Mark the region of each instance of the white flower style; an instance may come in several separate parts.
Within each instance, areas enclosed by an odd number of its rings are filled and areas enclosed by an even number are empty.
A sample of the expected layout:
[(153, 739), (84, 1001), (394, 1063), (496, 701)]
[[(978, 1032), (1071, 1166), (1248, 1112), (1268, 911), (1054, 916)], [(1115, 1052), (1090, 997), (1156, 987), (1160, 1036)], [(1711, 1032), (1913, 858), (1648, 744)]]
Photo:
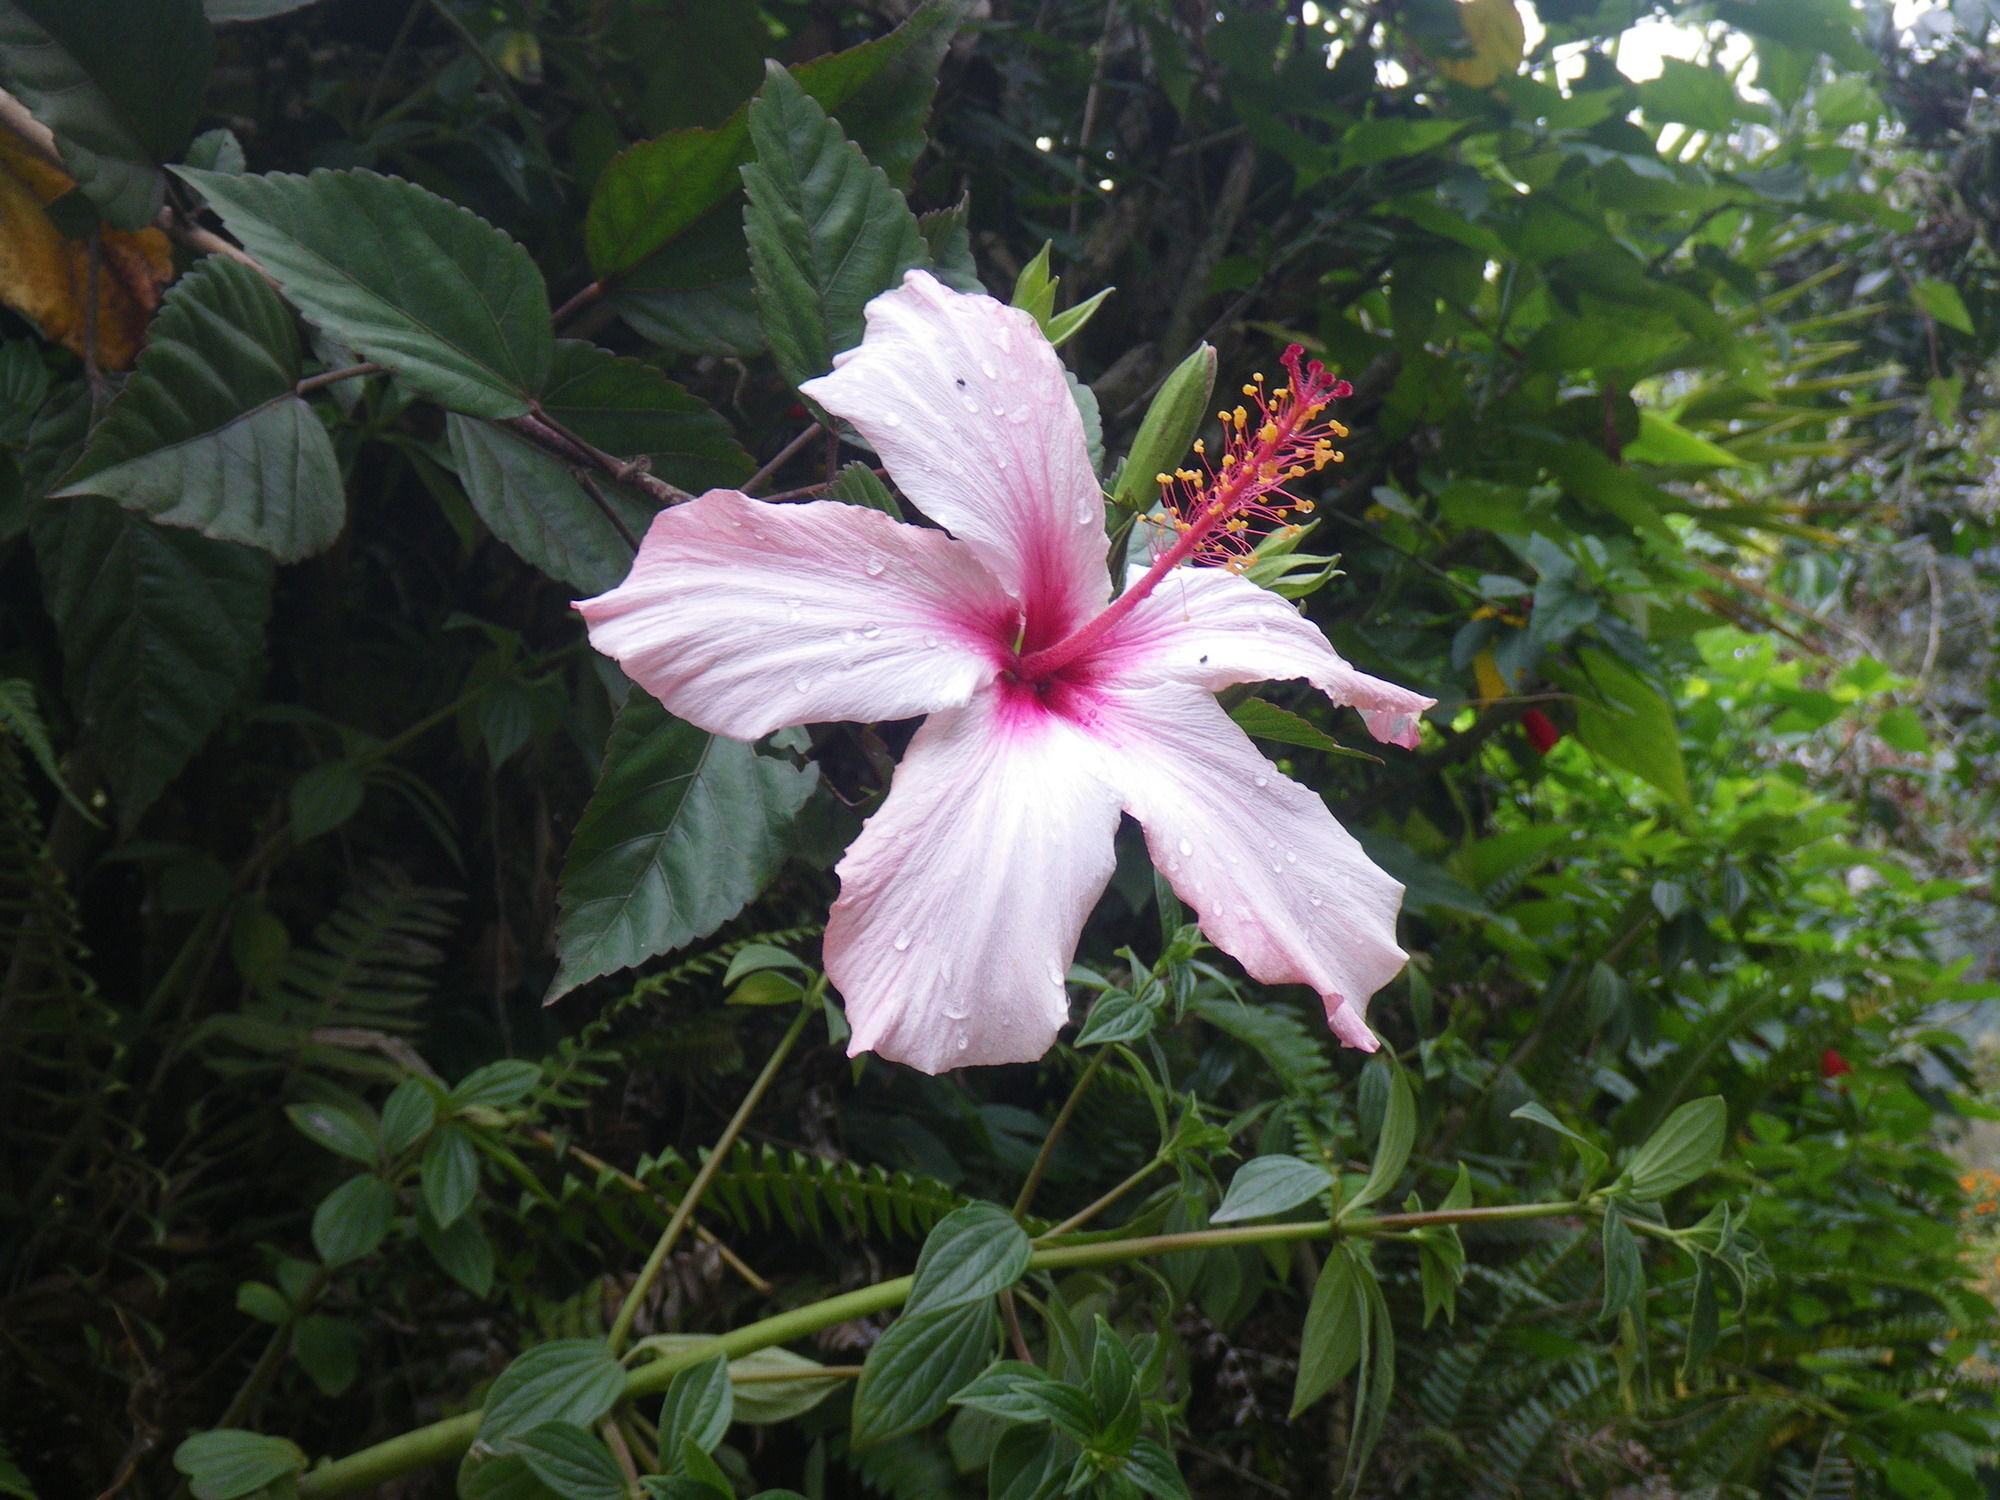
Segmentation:
[(944, 531), (836, 502), (771, 504), (719, 489), (657, 515), (625, 583), (580, 605), (594, 644), (675, 714), (713, 733), (750, 740), (792, 725), (926, 716), (895, 773), (889, 794), (844, 856), (824, 942), (825, 969), (847, 1004), (853, 1054), (869, 1050), (928, 1072), (1040, 1058), (1069, 1017), (1064, 978), (1086, 918), (1113, 872), (1113, 835), (1122, 811), (1142, 824), (1153, 860), (1214, 942), (1261, 982), (1311, 985), (1344, 1043), (1373, 1051), (1365, 1004), (1407, 961), (1394, 936), (1402, 886), (1370, 862), (1315, 794), (1279, 773), (1212, 697), (1229, 684), (1298, 677), (1361, 713), (1375, 737), (1413, 747), (1425, 697), (1354, 670), (1293, 606), (1225, 568), (1188, 565), (1238, 512), (1302, 472), (1290, 459), (1333, 456), (1309, 426), (1336, 387), (1315, 364), (1258, 411), (1179, 529), (1179, 538), (1113, 600), (1106, 571), (1105, 504), (1059, 359), (1030, 315), (915, 272), (868, 306), (865, 339), (803, 390), (870, 442), (905, 495)]

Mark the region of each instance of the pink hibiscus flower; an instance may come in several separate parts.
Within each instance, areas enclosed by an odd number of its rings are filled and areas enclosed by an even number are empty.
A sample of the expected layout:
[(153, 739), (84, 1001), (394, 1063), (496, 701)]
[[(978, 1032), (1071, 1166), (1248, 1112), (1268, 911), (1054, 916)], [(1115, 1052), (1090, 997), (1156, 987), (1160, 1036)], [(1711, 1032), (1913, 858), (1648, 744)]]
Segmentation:
[(1176, 539), (1113, 600), (1106, 570), (1105, 504), (1060, 362), (1030, 315), (915, 272), (867, 307), (865, 339), (803, 390), (868, 440), (906, 496), (944, 531), (841, 503), (771, 504), (719, 489), (657, 515), (624, 584), (580, 605), (593, 643), (675, 714), (711, 732), (749, 740), (792, 725), (925, 716), (882, 803), (837, 867), (841, 890), (826, 927), (823, 963), (847, 1005), (851, 1054), (869, 1050), (927, 1071), (1040, 1058), (1069, 1017), (1065, 975), (1086, 918), (1109, 880), (1120, 812), (1142, 824), (1152, 857), (1212, 940), (1261, 982), (1311, 985), (1343, 1042), (1374, 1050), (1364, 1006), (1407, 960), (1394, 937), (1402, 886), (1370, 862), (1315, 794), (1278, 773), (1212, 697), (1229, 684), (1299, 677), (1361, 713), (1376, 738), (1414, 746), (1417, 715), (1434, 701), (1354, 670), (1292, 605), (1225, 568), (1184, 565), (1236, 537), (1228, 523), (1271, 511), (1265, 497), (1332, 454), (1320, 413), (1335, 383), (1290, 353), (1293, 384), (1234, 420), (1231, 452), (1207, 478), (1183, 471)]

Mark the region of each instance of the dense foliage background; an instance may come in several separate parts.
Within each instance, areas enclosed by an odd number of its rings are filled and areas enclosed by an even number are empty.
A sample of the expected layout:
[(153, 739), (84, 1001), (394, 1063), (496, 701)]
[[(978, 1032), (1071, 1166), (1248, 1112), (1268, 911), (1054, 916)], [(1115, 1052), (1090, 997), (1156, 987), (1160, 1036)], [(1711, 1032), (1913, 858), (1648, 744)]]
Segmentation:
[[(1911, 16), (1848, 0), (1382, 0), (1366, 5), (1140, 0), (319, 0), (0, 2), (0, 445), (0, 1494), (160, 1496), (199, 1496), (338, 1491), (296, 1470), (472, 1408), (521, 1351), (559, 1339), (584, 1449), (524, 1463), (491, 1398), (461, 1494), (616, 1496), (670, 1434), (660, 1494), (1025, 1495), (1062, 1492), (1225, 1495), (1974, 1497), (2000, 1493), (1992, 1189), (1974, 1124), (1996, 1116), (1976, 1003), (1992, 1000), (2000, 587), (1988, 366), (2000, 328), (1996, 25), (1982, 0)], [(1108, 483), (1161, 382), (1205, 339), (1227, 390), (1298, 339), (1354, 381), (1349, 452), (1301, 550), (1341, 558), (1305, 606), (1357, 665), (1437, 696), (1420, 751), (1355, 757), (1356, 726), (1291, 683), (1238, 710), (1402, 880), (1411, 967), (1373, 1010), (1401, 1069), (1334, 1048), (1309, 994), (1258, 990), (1200, 943), (1132, 840), (1077, 959), (1078, 1032), (1040, 1065), (928, 1078), (845, 1055), (814, 961), (838, 852), (883, 791), (908, 726), (822, 726), (751, 750), (672, 724), (587, 650), (568, 600), (615, 583), (651, 509), (716, 483), (890, 505), (860, 449), (821, 434), (793, 388), (859, 335), (859, 306), (912, 264), (1039, 305), (1099, 420)], [(821, 1326), (808, 1310), (908, 1271), (932, 1226), (981, 1199), (1068, 1243), (1202, 1230), (1245, 1159), (1295, 1174), (1251, 1213), (1300, 1233), (1149, 1258), (1043, 1261), (1003, 1299), (933, 1311), (924, 1359), (889, 1369), (886, 1301)], [(680, 1394), (607, 1412), (599, 1338), (619, 1318), (650, 1355), (793, 1308), (809, 1318), (737, 1381), (726, 1433)], [(1624, 1155), (1713, 1095), (1727, 1144), (1713, 1173)], [(1000, 1354), (1034, 1361), (1076, 1396), (943, 1403)], [(634, 1277), (754, 1080), (756, 1096), (659, 1276)], [(1635, 84), (1618, 66), (1665, 35), (1692, 55)], [(383, 1492), (445, 1493), (438, 1467)], [(280, 1441), (191, 1445), (218, 1427)]]

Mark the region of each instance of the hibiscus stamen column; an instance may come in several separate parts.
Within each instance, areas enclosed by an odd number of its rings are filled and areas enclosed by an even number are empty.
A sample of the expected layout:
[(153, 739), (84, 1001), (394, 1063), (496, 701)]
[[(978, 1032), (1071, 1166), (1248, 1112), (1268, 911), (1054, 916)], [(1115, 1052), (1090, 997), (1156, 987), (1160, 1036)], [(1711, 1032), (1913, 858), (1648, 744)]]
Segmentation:
[[(1320, 361), (1304, 361), (1302, 347), (1294, 344), (1281, 357), (1291, 383), (1267, 393), (1261, 374), (1241, 389), (1255, 410), (1241, 406), (1217, 413), (1225, 434), (1225, 450), (1218, 464), (1210, 469), (1202, 441), (1194, 445), (1202, 469), (1183, 468), (1158, 476), (1174, 539), (1160, 550), (1149, 570), (1096, 616), (1054, 644), (1019, 658), (1018, 673), (1026, 681), (1044, 681), (1086, 653), (1156, 588), (1175, 566), (1203, 557), (1238, 570), (1253, 547), (1247, 535), (1252, 518), (1282, 523), (1291, 515), (1311, 513), (1315, 502), (1291, 495), (1284, 486), (1345, 457), (1333, 444), (1349, 432), (1341, 423), (1322, 417), (1329, 402), (1352, 394), (1349, 382), (1333, 378)], [(1271, 496), (1281, 497), (1287, 504), (1269, 504)]]

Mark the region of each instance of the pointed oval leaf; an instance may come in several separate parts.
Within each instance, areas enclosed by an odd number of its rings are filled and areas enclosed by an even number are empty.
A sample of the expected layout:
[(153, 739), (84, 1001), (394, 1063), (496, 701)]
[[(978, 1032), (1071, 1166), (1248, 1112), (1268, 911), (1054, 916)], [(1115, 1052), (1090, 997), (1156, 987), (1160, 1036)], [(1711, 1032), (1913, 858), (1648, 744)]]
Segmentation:
[(755, 898), (788, 854), (787, 829), (813, 789), (817, 773), (674, 719), (652, 697), (634, 688), (613, 727), (600, 781), (578, 824), (565, 862), (557, 930), (559, 969), (549, 995), (554, 999), (587, 981), (638, 963), (713, 931)]
[(293, 390), (299, 373), (299, 346), (291, 312), (260, 275), (227, 256), (211, 256), (183, 277), (168, 293), (134, 373), (107, 411), (57, 495), (101, 494), (168, 525), (189, 527), (213, 538), (255, 546), (281, 561), (295, 561), (333, 543), (345, 520), (341, 475), (327, 431)]
[(931, 1312), (987, 1298), (1014, 1284), (1026, 1270), (1032, 1251), (1028, 1235), (1006, 1211), (991, 1203), (975, 1202), (955, 1210), (937, 1223), (926, 1240), (919, 1257), (905, 1314)]
[(273, 570), (269, 556), (179, 528), (160, 527), (103, 498), (78, 496), (38, 507), (31, 533), (45, 592), (65, 652), (65, 689), (86, 735), (95, 747), (127, 828), (136, 821), (217, 725), (260, 663), (264, 622), (269, 609)]
[(749, 197), (744, 221), (761, 322), (781, 372), (795, 385), (828, 371), (833, 354), (860, 343), (864, 304), (898, 282), (904, 270), (928, 264), (928, 249), (904, 197), (781, 66), (773, 63), (748, 115), (755, 160), (741, 170)]
[(315, 1249), (326, 1266), (338, 1268), (370, 1254), (379, 1246), (389, 1230), (396, 1202), (394, 1190), (383, 1180), (372, 1175), (352, 1178), (329, 1194), (317, 1207), (312, 1221), (312, 1237)]
[(475, 1218), (463, 1215), (448, 1226), (440, 1227), (426, 1215), (419, 1215), (419, 1234), (437, 1265), (475, 1297), (484, 1298), (491, 1292), (494, 1273), (494, 1254), (491, 1241)]
[(540, 401), (550, 417), (589, 443), (620, 459), (646, 459), (653, 474), (691, 492), (740, 484), (754, 472), (755, 463), (736, 440), (728, 423), (714, 410), (653, 367), (574, 339), (557, 342), (550, 379)]
[(459, 1126), (449, 1123), (433, 1133), (425, 1148), (420, 1169), (423, 1198), (439, 1228), (449, 1228), (465, 1211), (476, 1197), (479, 1181), (479, 1163), (477, 1151), (467, 1133)]
[(1300, 1362), (1289, 1416), (1294, 1418), (1338, 1383), (1360, 1362), (1366, 1347), (1368, 1314), (1363, 1281), (1372, 1274), (1345, 1245), (1337, 1245), (1329, 1254), (1315, 1284), (1301, 1336)]
[(600, 1340), (568, 1339), (542, 1344), (517, 1357), (494, 1381), (483, 1407), (477, 1441), (488, 1446), (501, 1439), (523, 1435), (551, 1421), (564, 1421), (587, 1427), (608, 1412), (624, 1392), (625, 1374), (618, 1361)]
[(971, 1381), (990, 1361), (999, 1331), (991, 1305), (981, 1302), (943, 1309), (933, 1313), (900, 1316), (869, 1351), (855, 1392), (852, 1440), (856, 1446), (883, 1440), (926, 1425), (947, 1410), (951, 1397)]
[(1647, 1199), (1663, 1197), (1707, 1174), (1719, 1158), (1727, 1132), (1727, 1108), (1720, 1095), (1712, 1095), (1683, 1104), (1675, 1110), (1631, 1157), (1621, 1178), (1633, 1197)]
[(1323, 1166), (1293, 1156), (1275, 1155), (1253, 1158), (1237, 1171), (1223, 1200), (1209, 1221), (1216, 1224), (1235, 1222), (1284, 1212), (1317, 1197), (1332, 1185), (1333, 1177)]
[(546, 288), (526, 249), (470, 211), (408, 181), (363, 170), (317, 170), (310, 174), (233, 175), (179, 168), (177, 172), (208, 199), (229, 229), (278, 281), (295, 306), (328, 334), (392, 371), (411, 388), (453, 410), (495, 419), (523, 414), (547, 381), (554, 347)]
[(188, 1478), (192, 1493), (200, 1500), (232, 1500), (304, 1470), (307, 1461), (304, 1452), (287, 1440), (241, 1430), (220, 1429), (192, 1434), (177, 1447), (172, 1458), (175, 1468)]
[(600, 1439), (573, 1422), (557, 1421), (543, 1424), (515, 1440), (513, 1447), (537, 1478), (563, 1500), (626, 1500), (627, 1492), (624, 1477), (610, 1451)]
[(684, 1440), (692, 1443), (703, 1453), (712, 1452), (725, 1435), (733, 1415), (733, 1395), (728, 1362), (721, 1353), (675, 1374), (665, 1393), (658, 1422), (659, 1454), (663, 1468), (670, 1467)]

